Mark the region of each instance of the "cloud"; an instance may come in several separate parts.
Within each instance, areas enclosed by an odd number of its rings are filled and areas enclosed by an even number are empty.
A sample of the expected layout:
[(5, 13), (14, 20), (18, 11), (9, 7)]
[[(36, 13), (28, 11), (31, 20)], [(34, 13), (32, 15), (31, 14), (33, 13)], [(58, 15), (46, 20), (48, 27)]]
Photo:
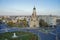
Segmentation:
[[(12, 9), (0, 9), (0, 15), (32, 15), (33, 10), (28, 11), (24, 10)], [(37, 15), (51, 15), (49, 14), (56, 15), (60, 15), (60, 11), (58, 10), (45, 10), (41, 9), (39, 10), (35, 10), (37, 11)]]
[(31, 12), (26, 12), (21, 10), (17, 10), (17, 11), (12, 10), (10, 11), (0, 11), (0, 15), (29, 15), (30, 13)]
[[(0, 15), (32, 15), (32, 12), (26, 12), (22, 11), (18, 11), (16, 12), (0, 12)], [(50, 12), (52, 13), (44, 12), (37, 12), (37, 15), (51, 15), (49, 14), (54, 15), (60, 16), (60, 12)]]

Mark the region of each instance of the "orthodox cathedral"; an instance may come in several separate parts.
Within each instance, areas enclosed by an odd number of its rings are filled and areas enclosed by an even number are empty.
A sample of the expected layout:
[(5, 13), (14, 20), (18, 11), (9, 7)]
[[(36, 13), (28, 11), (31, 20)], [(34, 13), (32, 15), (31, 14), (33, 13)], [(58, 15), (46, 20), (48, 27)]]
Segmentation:
[(36, 10), (35, 6), (34, 6), (32, 15), (30, 19), (30, 27), (39, 27), (39, 23), (38, 18), (36, 14)]
[(41, 19), (45, 21), (47, 23), (49, 24), (47, 25), (54, 25), (52, 26), (56, 25), (60, 25), (60, 16), (48, 15), (36, 15), (36, 10), (35, 5), (33, 9), (32, 16), (30, 18), (30, 22), (29, 20), (30, 24), (29, 24), (31, 28), (38, 27), (39, 27), (39, 20)]

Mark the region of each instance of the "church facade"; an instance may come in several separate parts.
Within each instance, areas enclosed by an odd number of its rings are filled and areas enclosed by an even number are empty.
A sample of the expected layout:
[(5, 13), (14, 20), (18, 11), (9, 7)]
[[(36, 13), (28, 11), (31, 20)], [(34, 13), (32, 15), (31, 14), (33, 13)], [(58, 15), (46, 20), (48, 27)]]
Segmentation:
[(39, 22), (38, 18), (36, 14), (36, 8), (34, 6), (32, 15), (30, 19), (30, 27), (33, 27), (31, 28), (35, 27), (39, 27)]

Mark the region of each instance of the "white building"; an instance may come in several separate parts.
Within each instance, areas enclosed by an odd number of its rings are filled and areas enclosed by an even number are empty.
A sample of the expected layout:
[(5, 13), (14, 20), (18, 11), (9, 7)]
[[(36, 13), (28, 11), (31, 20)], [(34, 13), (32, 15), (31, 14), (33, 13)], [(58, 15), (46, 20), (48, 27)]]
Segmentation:
[(48, 25), (56, 25), (56, 18), (57, 20), (56, 16), (50, 15), (40, 15), (38, 19), (40, 19), (38, 20), (43, 19), (46, 23), (47, 21)]
[(39, 21), (36, 14), (36, 8), (34, 6), (32, 15), (30, 19), (30, 27), (33, 27), (31, 28), (35, 27), (39, 27)]

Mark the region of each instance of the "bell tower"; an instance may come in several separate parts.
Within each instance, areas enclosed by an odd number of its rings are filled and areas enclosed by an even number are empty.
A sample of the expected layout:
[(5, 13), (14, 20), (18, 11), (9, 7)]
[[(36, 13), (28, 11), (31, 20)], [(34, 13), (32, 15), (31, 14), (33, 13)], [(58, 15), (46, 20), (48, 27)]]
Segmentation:
[(33, 0), (35, 1), (33, 2), (35, 6), (33, 8), (32, 17), (31, 15), (30, 22), (30, 27), (33, 28), (39, 27), (39, 22), (38, 18), (36, 14), (37, 12), (36, 11), (36, 7), (35, 7), (37, 3), (37, 0)]
[(36, 16), (36, 9), (34, 5), (32, 16), (33, 15), (35, 18)]
[(30, 27), (34, 28), (35, 27), (39, 27), (39, 22), (36, 14), (36, 10), (35, 6), (34, 6), (32, 14), (30, 21)]

